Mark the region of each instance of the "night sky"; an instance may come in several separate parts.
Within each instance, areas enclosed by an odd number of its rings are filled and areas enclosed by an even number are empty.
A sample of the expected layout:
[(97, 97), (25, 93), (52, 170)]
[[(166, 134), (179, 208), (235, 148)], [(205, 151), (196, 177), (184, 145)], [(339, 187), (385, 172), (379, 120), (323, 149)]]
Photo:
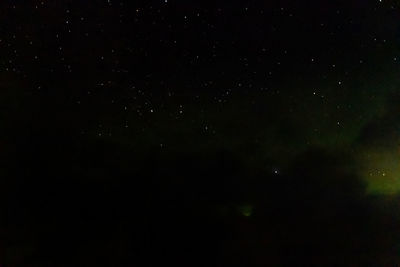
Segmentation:
[(187, 1), (165, 0), (154, 1), (98, 0), (9, 1), (0, 2), (0, 267), (53, 266), (400, 266), (400, 2), (392, 0), (222, 1)]

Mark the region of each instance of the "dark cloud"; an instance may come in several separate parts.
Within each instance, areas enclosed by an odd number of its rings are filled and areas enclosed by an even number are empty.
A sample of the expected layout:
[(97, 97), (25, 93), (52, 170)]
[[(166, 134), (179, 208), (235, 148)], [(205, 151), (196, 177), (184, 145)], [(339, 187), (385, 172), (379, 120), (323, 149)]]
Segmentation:
[(2, 210), (9, 220), (2, 223), (2, 236), (11, 243), (4, 243), (3, 255), (7, 265), (64, 266), (71, 264), (79, 266), (95, 265), (99, 266), (145, 264), (153, 266), (167, 262), (179, 266), (202, 266), (210, 264), (218, 266), (257, 266), (262, 265), (285, 266), (375, 266), (394, 265), (398, 258), (395, 253), (400, 232), (398, 228), (397, 197), (372, 196), (366, 195), (366, 185), (355, 169), (356, 162), (351, 154), (327, 152), (320, 149), (312, 149), (300, 155), (283, 170), (259, 168), (253, 169), (231, 153), (222, 151), (212, 155), (198, 155), (187, 152), (166, 160), (161, 152), (154, 152), (147, 160), (136, 156), (135, 151), (104, 142), (95, 142), (58, 135), (57, 141), (50, 142), (41, 129), (24, 150), (27, 154), (19, 160), (25, 171), (18, 173), (20, 182), (17, 187), (10, 187), (15, 181), (11, 179), (5, 188), (7, 192)]

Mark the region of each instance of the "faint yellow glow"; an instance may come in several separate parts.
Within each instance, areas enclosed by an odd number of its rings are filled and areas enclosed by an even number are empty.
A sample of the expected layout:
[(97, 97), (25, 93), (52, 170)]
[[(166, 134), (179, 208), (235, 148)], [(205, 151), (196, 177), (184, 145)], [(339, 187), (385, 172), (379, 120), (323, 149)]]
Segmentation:
[(390, 150), (382, 150), (370, 149), (360, 154), (360, 158), (361, 162), (364, 167), (360, 170), (360, 176), (366, 181), (367, 187), (367, 193), (372, 194), (376, 194), (391, 195), (400, 193), (400, 153), (396, 149)]
[(246, 217), (250, 217), (252, 215), (253, 211), (253, 206), (251, 205), (242, 205), (238, 207), (238, 209), (241, 214), (242, 215)]

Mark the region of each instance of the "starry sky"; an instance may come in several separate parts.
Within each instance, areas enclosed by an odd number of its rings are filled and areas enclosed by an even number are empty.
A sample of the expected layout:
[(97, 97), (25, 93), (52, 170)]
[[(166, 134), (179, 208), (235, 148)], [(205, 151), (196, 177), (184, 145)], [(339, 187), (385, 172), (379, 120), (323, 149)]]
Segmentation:
[[(400, 191), (400, 3), (393, 0), (273, 1), (182, 1), (170, 0), (148, 1), (100, 0), (84, 1), (1, 1), (0, 6), (0, 125), (2, 218), (0, 235), (6, 236), (0, 247), (4, 266), (67, 266), (72, 263), (89, 266), (136, 266), (138, 259), (147, 259), (147, 266), (158, 266), (154, 255), (182, 266), (206, 266), (194, 259), (207, 247), (202, 258), (219, 266), (290, 266), (295, 261), (311, 266), (390, 266), (399, 261), (400, 215), (396, 209)], [(342, 240), (350, 235), (350, 245)]]

